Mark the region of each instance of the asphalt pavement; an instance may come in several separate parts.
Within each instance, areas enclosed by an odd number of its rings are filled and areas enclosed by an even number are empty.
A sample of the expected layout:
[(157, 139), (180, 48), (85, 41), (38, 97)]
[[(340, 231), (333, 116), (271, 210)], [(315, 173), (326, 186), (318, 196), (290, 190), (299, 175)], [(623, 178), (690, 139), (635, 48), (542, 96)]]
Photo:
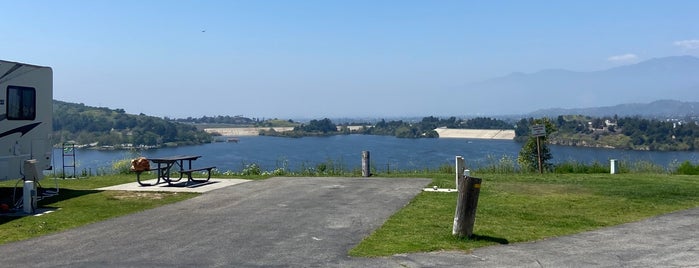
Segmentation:
[(641, 221), (599, 230), (527, 243), (492, 246), (468, 252), (442, 252), (403, 254), (380, 258), (349, 258), (347, 252), (378, 227), (391, 215), (404, 206), (432, 180), (425, 179), (339, 178), (273, 178), (266, 180), (248, 182), (211, 191), (188, 200), (42, 237), (0, 246), (0, 267), (366, 267), (699, 267), (699, 208), (677, 212)]
[(346, 253), (379, 226), (391, 215), (403, 207), (432, 180), (426, 179), (328, 178), (273, 178), (265, 180), (248, 182), (208, 192), (194, 198), (154, 209), (101, 222), (50, 235), (0, 246), (0, 266), (5, 267), (320, 267), (337, 266), (350, 260)]

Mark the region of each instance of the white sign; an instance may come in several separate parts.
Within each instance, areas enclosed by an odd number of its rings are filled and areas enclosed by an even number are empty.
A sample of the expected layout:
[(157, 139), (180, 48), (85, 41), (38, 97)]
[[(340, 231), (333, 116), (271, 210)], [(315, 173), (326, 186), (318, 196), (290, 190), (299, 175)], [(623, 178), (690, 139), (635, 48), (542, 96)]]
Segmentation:
[(531, 135), (537, 137), (546, 136), (546, 132), (545, 125), (533, 125)]

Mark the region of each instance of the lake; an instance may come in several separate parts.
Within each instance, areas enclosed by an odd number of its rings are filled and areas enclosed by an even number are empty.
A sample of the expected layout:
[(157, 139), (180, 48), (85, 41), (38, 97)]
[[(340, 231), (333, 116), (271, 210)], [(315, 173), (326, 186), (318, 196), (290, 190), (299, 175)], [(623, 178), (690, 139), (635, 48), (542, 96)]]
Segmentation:
[[(330, 162), (347, 170), (360, 169), (362, 151), (369, 151), (372, 167), (379, 171), (436, 168), (445, 164), (453, 165), (455, 156), (459, 155), (464, 156), (468, 167), (474, 169), (506, 156), (514, 160), (523, 144), (508, 140), (446, 139), (402, 139), (386, 136), (358, 135), (338, 135), (327, 137), (285, 138), (281, 137), (254, 136), (240, 137), (238, 142), (219, 143), (165, 148), (140, 151), (106, 151), (87, 149), (76, 149), (77, 173), (85, 170), (95, 172), (108, 170), (115, 161), (134, 158), (138, 156), (157, 157), (176, 155), (202, 155), (200, 159), (194, 162), (194, 166), (205, 166), (214, 165), (221, 171), (231, 171), (240, 172), (246, 164), (257, 163), (263, 170), (268, 171), (285, 166), (288, 170), (297, 171), (307, 167), (315, 167), (318, 163)], [(699, 159), (699, 152), (657, 152), (559, 146), (550, 145), (554, 163), (565, 161), (575, 161), (585, 163), (600, 162), (606, 165), (610, 159), (633, 162), (646, 161), (667, 167), (674, 162), (688, 160), (696, 164)], [(63, 167), (61, 149), (54, 149), (53, 165), (59, 173)]]

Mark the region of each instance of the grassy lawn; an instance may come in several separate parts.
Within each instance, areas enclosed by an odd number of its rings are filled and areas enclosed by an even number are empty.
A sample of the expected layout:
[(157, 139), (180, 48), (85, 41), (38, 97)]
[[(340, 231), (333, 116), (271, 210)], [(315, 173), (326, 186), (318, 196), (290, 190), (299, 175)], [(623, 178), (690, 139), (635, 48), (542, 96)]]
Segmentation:
[[(136, 181), (133, 175), (110, 176), (92, 177), (88, 179), (75, 179), (59, 180), (60, 194), (54, 197), (48, 198), (39, 202), (39, 207), (52, 209), (55, 211), (38, 217), (33, 216), (13, 217), (0, 214), (0, 244), (27, 239), (65, 230), (115, 217), (129, 214), (184, 200), (195, 196), (198, 194), (186, 193), (142, 192), (110, 191), (99, 191), (93, 189)], [(0, 184), (0, 190), (3, 200), (10, 199), (16, 181), (5, 181)], [(52, 179), (46, 179), (42, 181), (43, 187), (48, 188), (56, 187)]]
[[(394, 215), (381, 227), (350, 252), (354, 256), (382, 256), (400, 253), (442, 250), (466, 250), (491, 245), (538, 240), (544, 238), (576, 233), (643, 219), (656, 215), (699, 206), (699, 176), (643, 174), (550, 174), (544, 175), (502, 174), (472, 174), (483, 179), (478, 206), (473, 239), (458, 239), (451, 236), (457, 193), (422, 192), (406, 207)], [(454, 177), (445, 175), (434, 179), (433, 185), (454, 188)]]

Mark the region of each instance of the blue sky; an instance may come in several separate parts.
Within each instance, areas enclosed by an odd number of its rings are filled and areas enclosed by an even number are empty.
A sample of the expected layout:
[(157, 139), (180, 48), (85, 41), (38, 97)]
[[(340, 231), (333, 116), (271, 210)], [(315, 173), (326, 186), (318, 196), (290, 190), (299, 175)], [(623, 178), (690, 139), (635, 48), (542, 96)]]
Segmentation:
[[(438, 90), (455, 90), (454, 99), (468, 99), (468, 92), (458, 91), (463, 85), (517, 72), (531, 73), (546, 69), (566, 69), (576, 71), (595, 71), (654, 58), (679, 55), (699, 56), (699, 1), (137, 1), (7, 1), (3, 3), (3, 29), (0, 58), (52, 67), (54, 71), (54, 99), (89, 105), (124, 109), (128, 112), (178, 118), (190, 116), (235, 115), (285, 118), (435, 116), (479, 114), (452, 104), (437, 108), (444, 100), (432, 98), (429, 93)], [(492, 96), (494, 102), (506, 96)]]

